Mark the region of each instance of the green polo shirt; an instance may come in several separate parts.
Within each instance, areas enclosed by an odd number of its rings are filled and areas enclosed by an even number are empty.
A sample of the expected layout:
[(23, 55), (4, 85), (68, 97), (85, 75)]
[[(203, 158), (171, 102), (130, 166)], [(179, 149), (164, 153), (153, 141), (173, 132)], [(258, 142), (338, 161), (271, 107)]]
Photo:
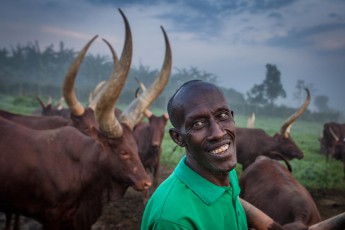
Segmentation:
[(179, 163), (172, 174), (157, 188), (147, 204), (143, 216), (141, 226), (141, 230), (157, 229), (164, 230), (174, 229), (221, 230), (248, 230), (247, 222), (244, 210), (240, 202), (239, 197), (240, 189), (238, 183), (237, 175), (234, 168), (230, 173), (230, 180), (231, 186), (218, 186), (208, 181), (191, 169), (185, 163), (185, 156)]

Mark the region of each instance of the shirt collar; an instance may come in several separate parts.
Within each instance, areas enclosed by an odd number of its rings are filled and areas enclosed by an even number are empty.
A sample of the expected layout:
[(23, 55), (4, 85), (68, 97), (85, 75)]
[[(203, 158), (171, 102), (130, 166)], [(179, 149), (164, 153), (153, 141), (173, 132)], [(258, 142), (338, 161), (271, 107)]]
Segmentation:
[[(204, 202), (209, 205), (215, 202), (222, 194), (228, 190), (234, 189), (230, 186), (218, 186), (212, 183), (204, 178), (187, 166), (185, 162), (186, 156), (184, 156), (180, 161), (174, 171), (174, 174), (200, 198)], [(233, 192), (233, 198), (238, 196), (239, 192), (236, 185)], [(231, 175), (230, 178), (230, 184), (232, 185), (236, 184)]]

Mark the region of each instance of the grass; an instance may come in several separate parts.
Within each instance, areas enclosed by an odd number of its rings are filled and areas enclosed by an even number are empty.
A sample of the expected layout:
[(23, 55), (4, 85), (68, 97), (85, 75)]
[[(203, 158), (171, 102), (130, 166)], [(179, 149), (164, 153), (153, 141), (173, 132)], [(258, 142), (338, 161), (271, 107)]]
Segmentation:
[[(327, 162), (324, 154), (320, 153), (320, 144), (318, 140), (320, 134), (323, 126), (322, 123), (297, 120), (291, 128), (291, 134), (297, 145), (301, 148), (305, 155), (304, 159), (300, 160), (294, 160), (290, 161), (293, 171), (294, 177), (302, 184), (308, 188), (313, 189), (335, 189), (345, 191), (345, 183), (343, 171), (343, 162), (330, 158)], [(162, 164), (171, 169), (174, 168), (184, 154), (184, 149), (177, 147), (176, 149), (176, 144), (171, 140), (168, 131), (171, 126), (170, 122), (168, 122), (165, 131), (163, 142)], [(38, 108), (38, 104), (32, 103), (32, 99), (28, 98), (15, 98), (0, 94), (0, 109), (2, 109), (23, 114), (29, 114), (33, 111)], [(256, 116), (255, 127), (264, 129), (268, 134), (272, 135), (280, 130), (280, 128), (284, 121), (284, 118), (276, 118), (260, 117)], [(236, 114), (235, 119), (236, 127), (246, 127), (247, 117)], [(164, 110), (152, 109), (155, 114), (160, 115), (164, 113)], [(235, 168), (239, 176), (242, 170), (240, 164)], [(125, 106), (118, 106), (123, 109)]]

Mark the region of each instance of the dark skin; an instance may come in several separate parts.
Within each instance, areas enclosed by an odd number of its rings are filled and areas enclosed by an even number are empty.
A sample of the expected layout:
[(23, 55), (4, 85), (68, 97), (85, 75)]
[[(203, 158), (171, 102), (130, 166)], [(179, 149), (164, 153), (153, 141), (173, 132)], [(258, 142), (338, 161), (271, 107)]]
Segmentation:
[(205, 82), (199, 81), (182, 87), (175, 96), (172, 103), (175, 119), (175, 127), (169, 130), (171, 138), (180, 146), (186, 148), (186, 164), (196, 172), (209, 181), (219, 186), (229, 186), (229, 172), (235, 167), (237, 163), (235, 141), (235, 125), (232, 112), (227, 104), (227, 102), (221, 91), (215, 85)]

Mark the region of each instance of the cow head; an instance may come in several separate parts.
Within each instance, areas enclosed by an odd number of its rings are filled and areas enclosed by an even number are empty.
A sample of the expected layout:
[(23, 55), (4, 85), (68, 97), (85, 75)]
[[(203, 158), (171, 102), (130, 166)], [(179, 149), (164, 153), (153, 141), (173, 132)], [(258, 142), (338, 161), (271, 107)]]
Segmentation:
[(165, 131), (165, 127), (169, 118), (168, 114), (166, 113), (160, 116), (157, 116), (147, 109), (144, 113), (146, 117), (147, 117), (150, 125), (150, 133), (152, 134), (151, 145), (154, 148), (160, 148), (164, 135)]
[(303, 151), (296, 145), (290, 134), (290, 130), (293, 124), (306, 110), (310, 102), (310, 94), (309, 89), (305, 88), (307, 95), (306, 99), (301, 107), (284, 122), (281, 128), (280, 133), (281, 134), (275, 134), (274, 139), (277, 140), (278, 148), (278, 152), (282, 153), (286, 158), (291, 159), (296, 158), (301, 160), (304, 156)]
[[(91, 135), (101, 145), (100, 154), (100, 165), (104, 165), (106, 169), (104, 173), (112, 178), (112, 189), (117, 190), (121, 190), (121, 192), (115, 191), (116, 197), (121, 197), (127, 187), (130, 186), (137, 190), (146, 190), (151, 186), (151, 182), (145, 171), (138, 154), (138, 149), (133, 134), (131, 126), (127, 124), (128, 120), (123, 118), (117, 119), (114, 113), (114, 108), (127, 79), (130, 68), (132, 56), (132, 37), (129, 24), (123, 12), (119, 10), (125, 24), (125, 42), (122, 54), (118, 64), (113, 67), (112, 73), (95, 107), (93, 118), (92, 115), (92, 109), (85, 109), (77, 99), (73, 89), (76, 76), (80, 65), (88, 49), (97, 36), (93, 37), (82, 50), (73, 63), (65, 77), (63, 91), (66, 102), (71, 110), (74, 124), (91, 133)], [(83, 125), (81, 125), (83, 121), (90, 122)], [(106, 44), (111, 48), (110, 44)]]
[[(69, 118), (70, 111), (68, 108), (64, 108), (63, 106), (64, 102), (64, 98), (63, 97), (61, 98), (60, 99), (57, 105), (53, 106), (51, 101), (51, 97), (49, 97), (49, 100), (46, 105), (38, 96), (36, 98), (38, 101), (41, 107), (41, 111), (40, 109), (39, 115), (47, 116), (51, 116), (58, 115), (63, 117), (67, 119)], [(38, 113), (34, 113), (37, 114), (39, 114)]]

